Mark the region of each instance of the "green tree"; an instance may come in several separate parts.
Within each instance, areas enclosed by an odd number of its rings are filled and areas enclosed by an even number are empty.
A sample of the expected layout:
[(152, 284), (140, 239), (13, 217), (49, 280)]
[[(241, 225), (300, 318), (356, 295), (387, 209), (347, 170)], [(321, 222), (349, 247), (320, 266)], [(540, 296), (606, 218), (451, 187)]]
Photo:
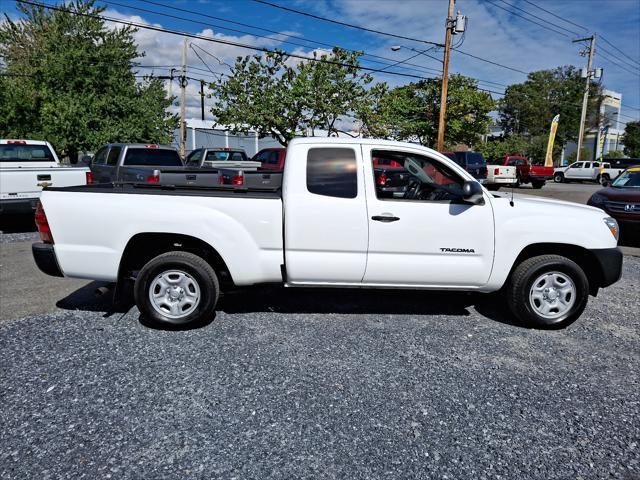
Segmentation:
[(361, 73), (358, 64), (360, 53), (334, 48), (331, 53), (314, 57), (319, 61), (303, 61), (291, 66), (290, 58), (282, 51), (237, 58), (229, 76), (221, 79), (211, 85), (215, 104), (211, 110), (219, 123), (228, 127), (232, 132), (246, 134), (251, 130), (257, 131), (260, 137), (271, 136), (285, 146), (297, 135), (303, 134), (308, 128), (314, 135), (317, 129), (326, 129), (329, 135), (336, 135), (344, 118), (350, 116), (354, 118), (371, 104), (373, 95), (367, 87), (372, 81), (371, 75)]
[[(403, 140), (417, 141), (424, 145), (436, 146), (440, 107), (440, 79), (429, 79), (392, 89), (386, 92), (377, 92), (379, 99), (370, 114), (372, 118), (365, 122), (366, 133), (370, 135)], [(479, 143), (480, 136), (487, 133), (491, 120), (488, 114), (496, 106), (489, 94), (478, 90), (476, 80), (460, 75), (451, 75), (449, 82), (445, 136), (445, 144), (450, 147), (462, 143), (473, 146)]]
[(0, 136), (5, 137), (41, 139), (50, 141), (62, 155), (67, 155), (75, 162), (79, 151), (93, 150), (107, 142), (136, 142), (165, 143), (170, 141), (177, 122), (176, 117), (166, 113), (172, 99), (167, 99), (161, 80), (149, 77), (141, 83), (136, 80), (134, 59), (140, 56), (133, 38), (134, 29), (127, 27), (116, 29), (106, 26), (102, 19), (74, 14), (100, 15), (105, 9), (94, 5), (94, 0), (76, 0), (59, 6), (64, 11), (50, 11), (40, 7), (17, 3), (17, 8), (25, 17), (17, 22), (8, 18), (0, 27), (0, 55), (4, 60), (0, 90)]
[(496, 163), (502, 159), (505, 155), (523, 155), (528, 156), (531, 145), (530, 139), (522, 135), (514, 135), (501, 138), (493, 139), (489, 138), (487, 142), (477, 145), (476, 150), (481, 153), (489, 163)]
[[(584, 90), (584, 81), (575, 67), (567, 66), (549, 70), (531, 72), (525, 82), (507, 87), (503, 98), (499, 103), (498, 108), (500, 123), (506, 134), (520, 134), (532, 137), (548, 137), (551, 122), (556, 113), (560, 115), (554, 151), (554, 157), (558, 155), (561, 148), (568, 140), (576, 140), (578, 135), (582, 101)], [(597, 123), (597, 107), (601, 98), (599, 85), (592, 83), (588, 108), (589, 113), (587, 127), (594, 127)]]
[(630, 157), (635, 158), (640, 157), (640, 121), (635, 121), (633, 122), (628, 122), (626, 125), (624, 135), (622, 140), (624, 145), (624, 153)]

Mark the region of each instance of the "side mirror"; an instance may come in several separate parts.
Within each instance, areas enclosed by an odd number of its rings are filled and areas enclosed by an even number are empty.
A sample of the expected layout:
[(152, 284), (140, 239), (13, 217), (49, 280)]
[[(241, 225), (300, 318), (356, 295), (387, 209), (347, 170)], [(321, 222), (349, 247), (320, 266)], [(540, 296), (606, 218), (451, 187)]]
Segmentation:
[(477, 205), (481, 205), (484, 203), (484, 199), (483, 190), (480, 184), (476, 181), (465, 181), (462, 188), (463, 192), (463, 197), (462, 197), (465, 202), (471, 203)]

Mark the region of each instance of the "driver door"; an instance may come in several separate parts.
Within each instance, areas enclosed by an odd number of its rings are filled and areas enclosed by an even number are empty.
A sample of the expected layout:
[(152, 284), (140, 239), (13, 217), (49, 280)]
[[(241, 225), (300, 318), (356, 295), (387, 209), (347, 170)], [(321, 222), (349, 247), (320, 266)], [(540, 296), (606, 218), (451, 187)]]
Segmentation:
[[(472, 205), (464, 202), (450, 192), (461, 191), (461, 186), (465, 179), (454, 169), (439, 158), (425, 156), (423, 151), (374, 149), (363, 144), (363, 154), (366, 184), (369, 231), (367, 263), (363, 283), (373, 285), (406, 286), (440, 286), (478, 287), (487, 282), (492, 268), (494, 253), (494, 223), (491, 203), (486, 192), (484, 205)], [(375, 180), (373, 158), (391, 160), (403, 164), (413, 180), (421, 181), (425, 187), (422, 193), (414, 194), (412, 182), (408, 184), (411, 192), (396, 192), (391, 195)], [(410, 171), (421, 165), (422, 170), (417, 177)]]

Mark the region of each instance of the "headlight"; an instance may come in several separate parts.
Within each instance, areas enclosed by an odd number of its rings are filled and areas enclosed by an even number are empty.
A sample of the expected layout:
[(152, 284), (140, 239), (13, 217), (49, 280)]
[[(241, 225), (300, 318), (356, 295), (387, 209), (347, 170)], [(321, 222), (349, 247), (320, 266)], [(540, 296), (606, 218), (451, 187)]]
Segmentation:
[(596, 193), (592, 195), (590, 199), (590, 203), (593, 205), (602, 205), (605, 203), (606, 199), (604, 196)]
[(613, 218), (609, 217), (603, 219), (604, 222), (609, 229), (616, 240), (616, 242), (619, 238), (619, 229), (617, 221)]

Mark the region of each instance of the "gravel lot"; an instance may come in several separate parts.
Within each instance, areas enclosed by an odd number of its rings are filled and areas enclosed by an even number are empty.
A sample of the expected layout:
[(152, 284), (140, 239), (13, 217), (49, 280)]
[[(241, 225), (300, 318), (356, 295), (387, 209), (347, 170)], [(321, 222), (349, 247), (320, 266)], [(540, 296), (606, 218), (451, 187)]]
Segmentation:
[(493, 302), (480, 296), (431, 293), (258, 289), (227, 296), (215, 321), (200, 329), (185, 331), (157, 331), (140, 324), (135, 307), (126, 313), (106, 313), (110, 305), (91, 299), (92, 284), (58, 303), (67, 310), (10, 321), (0, 328), (0, 478), (470, 478), (549, 479), (640, 478), (640, 407), (638, 373), (640, 369), (640, 258), (625, 257), (624, 280), (592, 299), (582, 319), (563, 331), (534, 331), (511, 324), (507, 314), (490, 306)]

